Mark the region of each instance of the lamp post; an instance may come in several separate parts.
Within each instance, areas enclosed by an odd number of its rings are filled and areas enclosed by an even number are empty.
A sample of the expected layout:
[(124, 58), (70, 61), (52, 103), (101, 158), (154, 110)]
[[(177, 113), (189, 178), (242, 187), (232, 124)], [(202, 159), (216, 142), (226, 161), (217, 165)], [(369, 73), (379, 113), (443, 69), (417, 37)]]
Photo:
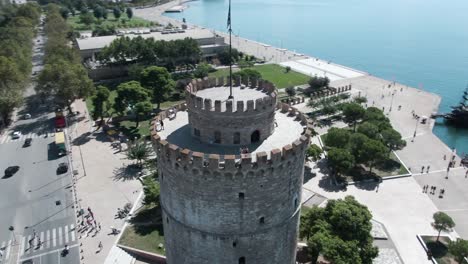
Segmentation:
[(10, 226), (9, 229), (12, 233), (13, 235), (13, 244), (16, 244), (16, 240), (14, 231), (14, 227), (12, 226)]
[(392, 94), (391, 103), (389, 110), (390, 113), (392, 111), (393, 101), (395, 93), (395, 89)]
[(416, 124), (412, 140), (410, 141), (413, 142), (414, 142), (415, 137), (416, 137), (418, 125), (419, 123), (419, 118), (420, 117), (416, 118)]

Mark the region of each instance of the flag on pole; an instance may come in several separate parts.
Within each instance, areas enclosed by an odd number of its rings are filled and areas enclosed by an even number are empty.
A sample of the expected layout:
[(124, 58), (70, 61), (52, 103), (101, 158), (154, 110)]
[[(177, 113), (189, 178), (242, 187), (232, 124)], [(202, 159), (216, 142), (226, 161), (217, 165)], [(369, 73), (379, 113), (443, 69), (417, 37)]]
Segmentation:
[(231, 24), (231, 1), (229, 0), (229, 8), (228, 13), (227, 24), (227, 28), (230, 28)]

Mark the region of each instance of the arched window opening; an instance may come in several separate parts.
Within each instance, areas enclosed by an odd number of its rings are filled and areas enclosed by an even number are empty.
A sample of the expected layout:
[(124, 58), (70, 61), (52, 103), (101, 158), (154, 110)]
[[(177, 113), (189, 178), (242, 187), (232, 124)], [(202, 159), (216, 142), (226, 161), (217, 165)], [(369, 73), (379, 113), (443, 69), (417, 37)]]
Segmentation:
[(259, 130), (255, 130), (251, 135), (251, 143), (255, 143), (260, 141), (260, 132)]

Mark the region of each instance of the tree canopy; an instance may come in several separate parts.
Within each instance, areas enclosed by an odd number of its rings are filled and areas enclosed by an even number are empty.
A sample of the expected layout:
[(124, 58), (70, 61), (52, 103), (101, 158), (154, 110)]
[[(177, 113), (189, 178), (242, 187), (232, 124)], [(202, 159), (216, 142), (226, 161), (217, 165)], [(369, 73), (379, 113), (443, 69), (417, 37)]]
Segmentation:
[(308, 148), (306, 152), (306, 157), (311, 158), (312, 158), (313, 161), (315, 161), (319, 160), (323, 151), (319, 146), (315, 144), (311, 144)]
[(150, 93), (144, 88), (141, 85), (138, 81), (132, 81), (120, 84), (117, 88), (117, 97), (115, 98), (114, 109), (118, 112), (123, 114), (129, 109), (133, 109), (137, 103), (142, 102), (148, 101), (150, 97)]
[(157, 108), (160, 109), (160, 103), (164, 101), (166, 95), (174, 88), (175, 84), (166, 68), (162, 67), (154, 66), (150, 66), (143, 70), (140, 77), (140, 81), (142, 86), (151, 91), (152, 91), (153, 99), (157, 104)]
[(94, 110), (92, 114), (93, 115), (93, 119), (97, 119), (99, 118), (103, 119), (105, 112), (107, 112), (110, 108), (110, 102), (109, 100), (110, 92), (108, 88), (104, 86), (98, 86), (96, 89), (96, 94), (92, 97), (92, 101), (94, 106)]
[(190, 64), (195, 64), (199, 62), (201, 58), (201, 51), (197, 42), (191, 38), (186, 38), (182, 40), (164, 41), (165, 40), (156, 41), (152, 38), (145, 39), (140, 36), (134, 38), (124, 37), (120, 37), (114, 40), (110, 45), (103, 48), (99, 54), (99, 58), (103, 63), (112, 64), (128, 64), (129, 62), (150, 65), (165, 66), (168, 70), (172, 70), (178, 66)]
[(143, 180), (143, 189), (144, 195), (143, 202), (145, 205), (154, 206), (159, 206), (160, 200), (159, 202), (160, 192), (160, 186), (158, 182), (152, 177), (151, 177), (146, 176)]
[(339, 175), (341, 175), (344, 173), (348, 172), (354, 165), (355, 161), (354, 157), (347, 149), (339, 148), (331, 148), (329, 152), (328, 153), (328, 163), (331, 168)]
[(314, 76), (313, 78), (312, 76), (308, 83), (311, 89), (313, 90), (317, 90), (328, 87), (330, 81), (328, 77), (320, 77)]
[(364, 117), (366, 111), (360, 104), (354, 103), (348, 103), (343, 106), (343, 109), (344, 121), (353, 127), (354, 132), (356, 129), (357, 122)]
[(32, 40), (34, 36), (34, 27), (38, 24), (40, 15), (40, 7), (35, 3), (27, 3), (20, 5), (10, 5), (3, 7), (0, 13), (0, 126), (8, 124), (10, 115), (14, 109), (20, 105), (22, 101), (22, 96), (24, 89), (28, 83), (32, 67), (32, 49), (33, 45)]
[(448, 249), (449, 253), (453, 255), (458, 263), (464, 263), (464, 258), (468, 258), (468, 240), (466, 240), (458, 238), (456, 241), (453, 241), (449, 242)]
[(370, 221), (372, 216), (367, 207), (359, 203), (351, 196), (347, 196), (342, 200), (329, 200), (325, 208), (320, 208), (316, 206), (308, 210), (301, 216), (300, 231), (300, 238), (307, 238), (308, 252), (314, 264), (320, 254), (324, 255), (328, 260), (338, 264), (354, 263), (371, 264), (373, 259), (378, 256), (378, 249), (372, 245), (373, 239), (370, 233), (372, 226)]
[(454, 226), (455, 228), (455, 224), (453, 220), (450, 216), (443, 212), (435, 212), (433, 216), (434, 222), (432, 223), (432, 227), (438, 231), (437, 241), (439, 241), (441, 231), (443, 231), (447, 232), (451, 231)]

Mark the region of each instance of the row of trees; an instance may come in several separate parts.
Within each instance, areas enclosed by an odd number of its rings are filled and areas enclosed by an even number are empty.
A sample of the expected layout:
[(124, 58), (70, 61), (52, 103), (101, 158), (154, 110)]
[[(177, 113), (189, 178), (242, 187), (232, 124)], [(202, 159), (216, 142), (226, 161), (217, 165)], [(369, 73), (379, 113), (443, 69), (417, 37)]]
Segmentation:
[(107, 114), (109, 110), (113, 108), (118, 114), (123, 115), (129, 112), (133, 113), (136, 118), (136, 126), (138, 127), (141, 117), (147, 114), (153, 110), (153, 102), (157, 104), (157, 108), (160, 108), (160, 103), (164, 101), (166, 97), (174, 88), (175, 84), (166, 68), (155, 66), (151, 66), (146, 68), (141, 72), (139, 81), (131, 81), (120, 84), (117, 88), (117, 96), (114, 101), (113, 106), (109, 100), (110, 91), (105, 86), (98, 86), (96, 94), (92, 97), (94, 108), (93, 117), (96, 119), (102, 118)]
[(7, 125), (9, 122), (9, 118), (12, 111), (21, 104), (23, 91), (29, 82), (32, 66), (32, 40), (35, 34), (34, 29), (39, 22), (40, 14), (40, 7), (36, 4), (28, 3), (20, 6), (7, 6), (2, 8), (2, 13), (0, 17), (0, 115), (1, 117), (0, 124)]
[(53, 95), (57, 103), (66, 106), (70, 109), (71, 104), (75, 99), (89, 96), (94, 93), (94, 87), (93, 83), (89, 78), (86, 70), (82, 65), (79, 56), (72, 47), (68, 38), (70, 35), (70, 30), (66, 22), (60, 13), (60, 7), (56, 5), (49, 5), (47, 8), (47, 15), (46, 19), (45, 32), (48, 38), (45, 48), (44, 70), (40, 74), (38, 78), (38, 84), (35, 90), (44, 98)]
[(133, 63), (139, 63), (145, 65), (154, 65), (163, 66), (171, 71), (175, 69), (177, 65), (196, 64), (201, 60), (201, 51), (197, 42), (191, 38), (186, 38), (182, 40), (164, 41), (156, 41), (152, 38), (144, 38), (139, 36), (135, 38), (121, 37), (116, 39), (108, 46), (102, 49), (99, 55), (99, 60), (105, 63), (112, 64), (125, 64), (130, 61)]
[(352, 127), (352, 130), (345, 128), (331, 128), (326, 135), (324, 139), (326, 147), (329, 149), (328, 154), (328, 161), (330, 166), (338, 175), (342, 175), (359, 164), (368, 165), (370, 173), (375, 165), (388, 159), (392, 150), (402, 149), (407, 144), (402, 138), (400, 133), (393, 129), (388, 119), (379, 108), (372, 107), (365, 109), (360, 105), (356, 103), (349, 103), (344, 105), (343, 110), (344, 121)]
[(360, 264), (371, 264), (373, 259), (378, 256), (378, 248), (372, 245), (373, 239), (370, 233), (372, 228), (371, 220), (372, 216), (367, 207), (359, 203), (351, 196), (347, 196), (342, 200), (329, 200), (325, 208), (321, 208), (316, 206), (305, 211), (301, 217), (300, 228), (300, 238), (307, 240), (308, 250), (309, 255), (312, 259), (312, 263), (316, 262), (319, 255), (323, 255), (327, 260), (337, 264), (353, 263)]
[[(101, 6), (96, 6), (91, 12), (87, 9), (80, 12), (80, 22), (88, 26), (94, 23), (95, 23), (96, 19), (99, 20), (104, 19), (108, 19), (108, 13), (109, 15), (108, 9), (105, 8)], [(113, 13), (114, 18), (118, 20), (122, 15), (123, 12), (125, 12), (128, 19), (132, 19), (133, 15), (133, 10), (130, 8), (123, 9), (120, 7), (114, 7), (112, 10), (112, 15)], [(62, 16), (64, 16), (64, 18), (67, 18), (70, 11), (66, 8), (62, 8)]]

